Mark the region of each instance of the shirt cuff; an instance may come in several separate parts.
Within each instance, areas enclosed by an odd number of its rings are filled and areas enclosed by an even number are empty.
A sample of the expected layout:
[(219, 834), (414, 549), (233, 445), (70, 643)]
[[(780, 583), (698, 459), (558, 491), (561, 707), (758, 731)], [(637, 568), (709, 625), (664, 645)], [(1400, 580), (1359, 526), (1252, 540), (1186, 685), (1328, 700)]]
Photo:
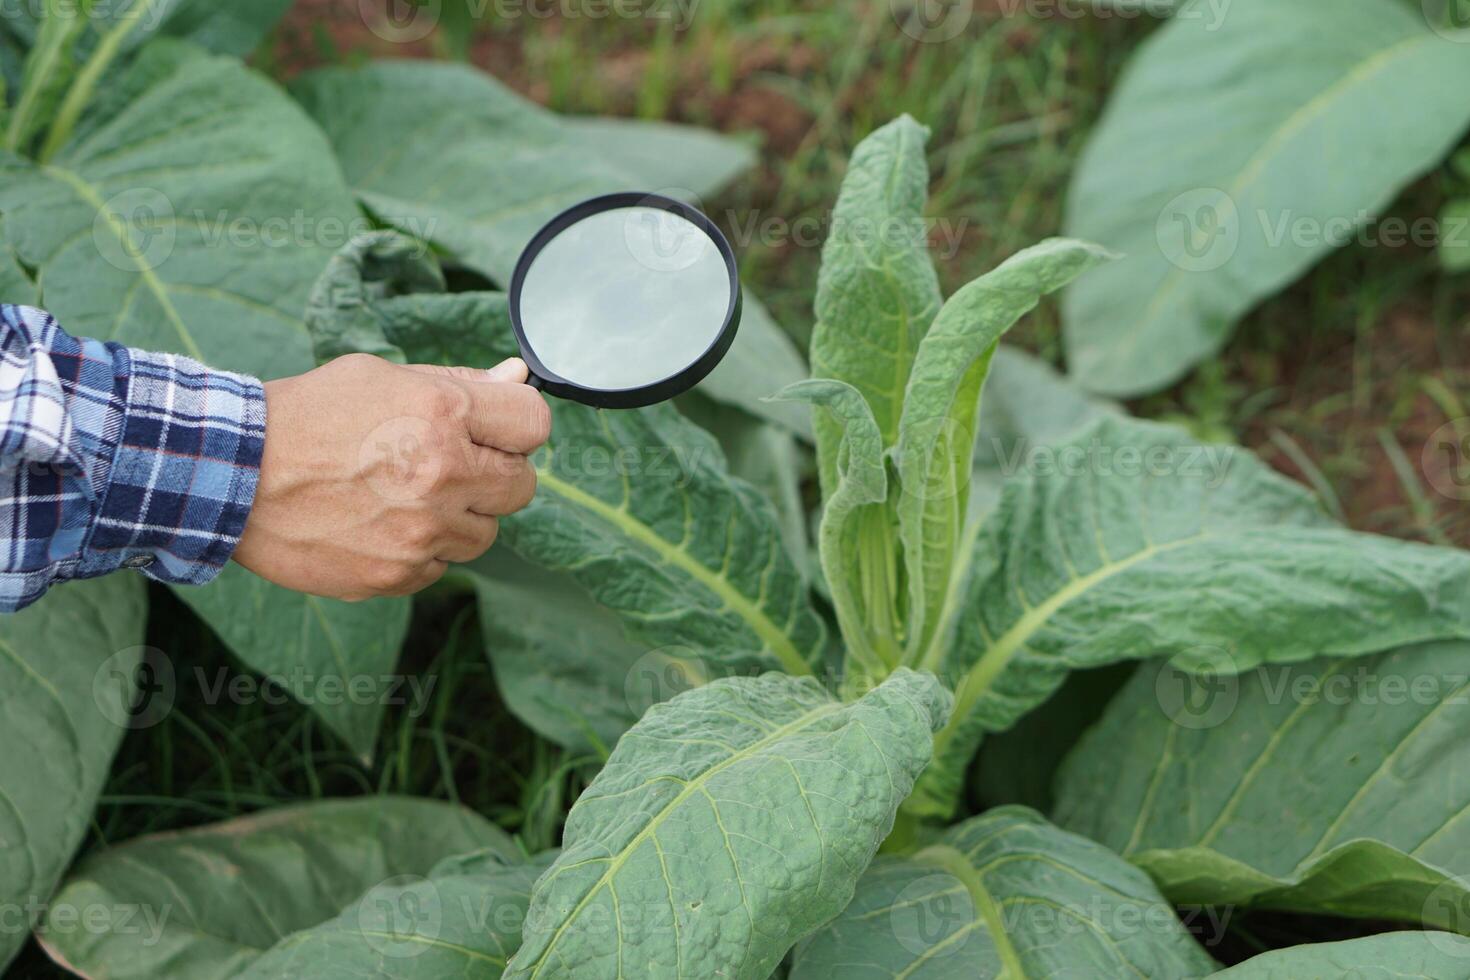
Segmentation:
[(262, 383), (251, 377), (213, 370), (186, 357), (129, 350), (119, 352), (130, 360), (120, 437), (109, 469), (106, 489), (76, 573), (79, 578), (100, 575), (121, 567), (137, 568), (153, 579), (176, 584), (205, 584), (216, 576), (234, 552), (253, 504), (264, 446), (266, 410)]

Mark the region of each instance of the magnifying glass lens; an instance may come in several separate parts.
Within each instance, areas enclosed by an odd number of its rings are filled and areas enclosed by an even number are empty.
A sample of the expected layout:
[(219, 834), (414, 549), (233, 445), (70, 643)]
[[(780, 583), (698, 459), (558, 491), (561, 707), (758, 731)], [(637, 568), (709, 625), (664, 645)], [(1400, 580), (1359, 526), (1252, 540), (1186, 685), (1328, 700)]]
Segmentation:
[(626, 194), (594, 199), (565, 212), (542, 230), (523, 254), (512, 283), (511, 312), (523, 355), (548, 393), (606, 407), (632, 407), (671, 398), (706, 376), (728, 349), (739, 321), (739, 279), (729, 245), (704, 215), (678, 202), (650, 195)]

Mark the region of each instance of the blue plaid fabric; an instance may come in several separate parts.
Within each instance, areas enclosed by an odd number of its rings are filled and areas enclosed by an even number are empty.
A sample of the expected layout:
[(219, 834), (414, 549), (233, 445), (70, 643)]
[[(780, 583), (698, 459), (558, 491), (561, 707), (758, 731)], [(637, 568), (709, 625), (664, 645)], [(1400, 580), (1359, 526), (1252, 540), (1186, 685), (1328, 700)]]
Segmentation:
[(265, 401), (259, 380), (213, 370), (184, 357), (136, 351), (115, 343), (72, 338), (45, 311), (0, 304), (0, 507), (0, 611), (14, 611), (38, 599), (53, 582), (97, 576), (128, 566), (164, 582), (202, 584), (212, 579), (229, 559), (243, 530), (254, 497), (264, 442)]

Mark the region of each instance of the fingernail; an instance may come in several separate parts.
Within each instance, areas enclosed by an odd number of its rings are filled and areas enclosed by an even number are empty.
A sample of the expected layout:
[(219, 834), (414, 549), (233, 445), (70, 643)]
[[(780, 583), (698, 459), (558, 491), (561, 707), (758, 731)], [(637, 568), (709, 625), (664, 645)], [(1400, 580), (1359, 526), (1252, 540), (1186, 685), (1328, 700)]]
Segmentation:
[(504, 361), (492, 368), (487, 370), (486, 375), (487, 380), (493, 382), (510, 382), (523, 381), (526, 376), (528, 369), (520, 358), (513, 357)]

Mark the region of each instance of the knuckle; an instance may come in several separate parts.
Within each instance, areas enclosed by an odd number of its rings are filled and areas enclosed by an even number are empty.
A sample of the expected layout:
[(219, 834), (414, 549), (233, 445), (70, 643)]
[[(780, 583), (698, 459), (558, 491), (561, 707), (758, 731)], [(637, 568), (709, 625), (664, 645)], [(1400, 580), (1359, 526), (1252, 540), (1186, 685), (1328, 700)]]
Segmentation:
[(383, 561), (376, 563), (365, 572), (362, 580), (373, 595), (391, 595), (401, 591), (412, 578), (413, 566), (407, 561)]
[(529, 505), (535, 496), (538, 485), (538, 478), (535, 468), (527, 464), (524, 468), (522, 477), (518, 484), (517, 489), (511, 501), (514, 510), (518, 511)]
[(415, 558), (421, 557), (432, 548), (438, 537), (438, 523), (427, 514), (417, 513), (412, 516), (399, 521), (397, 530), (399, 541)]
[(499, 519), (491, 518), (482, 542), (482, 551), (489, 550), (498, 538), (500, 527)]
[(546, 400), (532, 389), (527, 388), (526, 395), (522, 400), (519, 421), (529, 439), (538, 445), (545, 442), (549, 437), (552, 423), (551, 410)]
[(427, 386), (423, 395), (422, 410), (430, 420), (445, 422), (462, 422), (468, 415), (472, 398), (461, 386), (452, 382), (441, 382)]
[(379, 358), (369, 354), (360, 352), (355, 352), (342, 355), (332, 360), (329, 366), (342, 371), (354, 373), (375, 369), (382, 363)]

